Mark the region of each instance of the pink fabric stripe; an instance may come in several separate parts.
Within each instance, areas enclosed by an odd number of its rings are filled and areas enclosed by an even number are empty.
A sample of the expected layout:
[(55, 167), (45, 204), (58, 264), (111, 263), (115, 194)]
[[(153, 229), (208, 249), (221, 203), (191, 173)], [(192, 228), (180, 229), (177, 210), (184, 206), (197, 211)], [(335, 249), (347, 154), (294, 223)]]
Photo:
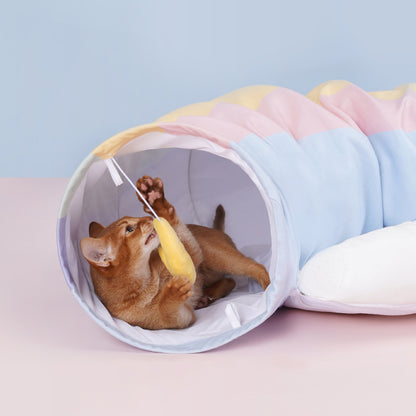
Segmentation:
[(295, 91), (279, 87), (264, 97), (256, 111), (236, 104), (219, 102), (213, 108), (209, 116), (180, 116), (176, 122), (158, 124), (167, 132), (173, 134), (184, 134), (204, 137), (227, 148), (231, 141), (239, 142), (248, 135), (254, 134), (261, 138), (282, 132), (287, 132), (296, 140), (325, 131), (340, 128), (351, 127), (368, 135), (380, 132), (401, 129), (405, 131), (416, 131), (416, 93), (410, 90), (406, 91), (402, 98), (394, 100), (383, 100), (375, 98), (351, 83), (337, 93), (329, 96), (320, 95), (321, 106)]
[(278, 88), (263, 98), (257, 110), (253, 110), (243, 106), (229, 103), (217, 103), (208, 116), (180, 116), (175, 123), (160, 123), (160, 127), (172, 134), (190, 134), (205, 137), (223, 146), (229, 147), (230, 141), (240, 142), (243, 138), (251, 134), (255, 134), (262, 139), (276, 133), (287, 132), (297, 140), (313, 134), (332, 129), (347, 127), (349, 124), (300, 94), (284, 88)]
[(374, 97), (351, 83), (334, 95), (328, 96), (322, 95), (320, 98), (321, 103), (326, 109), (347, 121), (352, 126), (357, 126), (368, 136), (377, 133), (394, 130), (401, 129), (405, 131), (416, 131), (416, 93), (411, 90), (407, 90), (403, 96), (394, 100), (382, 100)]
[(348, 123), (332, 114), (320, 106), (299, 93), (283, 88), (279, 87), (263, 98), (257, 110), (260, 113), (266, 116), (281, 127), (282, 130), (289, 133), (297, 140), (313, 134), (332, 129), (348, 127)]
[(182, 135), (193, 135), (206, 138), (224, 147), (230, 147), (230, 141), (239, 142), (251, 132), (245, 128), (233, 123), (229, 123), (206, 116), (183, 116), (178, 118), (176, 122), (172, 123), (160, 123), (159, 126), (168, 133)]
[(284, 129), (266, 116), (252, 109), (239, 105), (228, 103), (217, 103), (209, 115), (209, 117), (238, 125), (255, 134), (259, 137), (264, 138), (276, 133), (284, 131)]

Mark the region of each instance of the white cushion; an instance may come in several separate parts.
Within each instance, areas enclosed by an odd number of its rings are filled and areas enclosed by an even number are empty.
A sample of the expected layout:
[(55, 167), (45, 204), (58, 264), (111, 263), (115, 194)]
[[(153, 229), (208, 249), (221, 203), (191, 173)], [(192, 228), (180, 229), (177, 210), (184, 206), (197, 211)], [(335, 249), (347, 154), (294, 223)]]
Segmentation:
[(301, 293), (316, 298), (354, 304), (390, 304), (395, 305), (416, 304), (416, 221), (381, 229), (349, 239), (339, 244), (322, 251), (309, 260), (301, 270), (298, 277), (298, 287)]

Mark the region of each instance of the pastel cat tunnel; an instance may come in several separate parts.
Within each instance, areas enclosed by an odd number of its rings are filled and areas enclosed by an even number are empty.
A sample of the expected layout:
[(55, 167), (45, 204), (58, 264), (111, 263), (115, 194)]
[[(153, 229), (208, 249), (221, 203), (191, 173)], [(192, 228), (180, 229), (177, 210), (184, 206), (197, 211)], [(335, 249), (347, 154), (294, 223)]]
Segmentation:
[[(255, 86), (241, 89), (211, 101), (188, 106), (162, 117), (154, 123), (132, 128), (117, 134), (100, 145), (84, 160), (72, 177), (63, 199), (58, 221), (57, 234), (59, 256), (67, 283), (80, 304), (97, 323), (120, 340), (142, 349), (161, 352), (200, 352), (218, 347), (246, 333), (262, 323), (283, 305), (312, 310), (349, 313), (404, 314), (416, 312), (416, 285), (402, 284), (393, 294), (389, 285), (375, 281), (350, 296), (325, 296), (317, 290), (305, 293), (300, 284), (299, 271), (319, 254), (352, 238), (388, 227), (416, 220), (416, 84), (407, 84), (390, 91), (368, 93), (346, 81), (331, 81), (317, 87), (306, 96), (284, 88), (269, 86)], [(136, 217), (146, 215), (129, 185), (116, 186), (104, 160), (115, 159), (133, 181), (144, 175), (157, 176), (164, 180), (166, 196), (175, 207), (183, 222), (211, 226), (217, 204), (222, 204), (226, 212), (226, 230), (241, 251), (266, 266), (272, 282), (265, 292), (255, 283), (243, 277), (237, 279), (237, 286), (231, 294), (207, 307), (196, 311), (197, 321), (189, 328), (178, 330), (145, 330), (112, 317), (94, 293), (87, 262), (80, 252), (80, 240), (88, 235), (88, 225), (94, 220), (106, 226), (124, 215)], [(304, 287), (322, 287), (313, 280)]]

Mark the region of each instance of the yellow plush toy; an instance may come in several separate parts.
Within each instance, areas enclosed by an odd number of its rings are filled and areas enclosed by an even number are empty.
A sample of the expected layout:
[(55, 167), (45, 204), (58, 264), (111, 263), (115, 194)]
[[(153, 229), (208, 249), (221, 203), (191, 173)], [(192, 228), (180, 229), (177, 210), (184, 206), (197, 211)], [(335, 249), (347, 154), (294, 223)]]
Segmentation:
[(159, 248), (159, 254), (162, 261), (170, 273), (174, 276), (182, 276), (187, 277), (194, 284), (196, 277), (196, 271), (191, 258), (174, 230), (166, 219), (158, 217), (153, 209), (114, 158), (105, 160), (111, 176), (116, 186), (120, 186), (123, 182), (117, 170), (118, 169), (152, 213), (155, 218), (153, 223), (161, 244)]
[(159, 254), (162, 261), (173, 276), (186, 276), (193, 284), (196, 278), (196, 271), (194, 265), (190, 256), (174, 230), (166, 219), (162, 218), (157, 218), (152, 221), (159, 238), (161, 245), (159, 248)]

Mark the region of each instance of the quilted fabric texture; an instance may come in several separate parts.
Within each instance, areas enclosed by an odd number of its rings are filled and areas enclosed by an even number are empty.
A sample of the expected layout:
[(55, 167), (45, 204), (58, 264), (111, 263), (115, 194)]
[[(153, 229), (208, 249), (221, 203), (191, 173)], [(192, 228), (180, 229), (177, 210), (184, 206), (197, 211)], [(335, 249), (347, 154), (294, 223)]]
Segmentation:
[[(59, 253), (65, 276), (75, 296), (96, 321), (119, 338), (141, 348), (171, 352), (198, 351), (214, 348), (239, 336), (263, 322), (282, 304), (312, 310), (352, 313), (406, 314), (416, 312), (416, 305), (384, 305), (360, 304), (318, 299), (300, 293), (297, 287), (298, 271), (316, 254), (348, 239), (385, 227), (416, 220), (416, 84), (406, 84), (393, 90), (369, 93), (346, 81), (330, 81), (315, 88), (306, 96), (285, 88), (270, 86), (256, 86), (244, 88), (210, 101), (191, 105), (170, 113), (153, 123), (132, 128), (115, 135), (98, 146), (74, 174), (63, 200), (58, 223), (58, 237)], [(82, 218), (88, 195), (104, 173), (102, 160), (130, 155), (129, 163), (134, 176), (134, 160), (142, 151), (153, 151), (159, 148), (209, 152), (229, 160), (249, 176), (261, 195), (268, 216), (271, 245), (267, 260), (272, 283), (264, 295), (247, 293), (243, 301), (238, 301), (224, 310), (233, 311), (233, 326), (223, 324), (220, 311), (203, 329), (190, 329), (183, 341), (176, 341), (180, 334), (166, 339), (116, 324), (106, 316), (82, 275), (86, 268), (77, 258), (79, 231), (75, 225)], [(153, 162), (162, 169), (170, 168), (160, 158), (147, 153), (140, 159), (143, 166), (151, 167)], [(191, 176), (182, 163), (174, 169), (184, 169), (183, 183)], [(217, 174), (215, 163), (210, 171), (206, 165), (206, 176)], [(105, 202), (113, 206), (116, 213), (118, 200)], [(191, 196), (192, 206), (198, 206), (197, 199)]]

